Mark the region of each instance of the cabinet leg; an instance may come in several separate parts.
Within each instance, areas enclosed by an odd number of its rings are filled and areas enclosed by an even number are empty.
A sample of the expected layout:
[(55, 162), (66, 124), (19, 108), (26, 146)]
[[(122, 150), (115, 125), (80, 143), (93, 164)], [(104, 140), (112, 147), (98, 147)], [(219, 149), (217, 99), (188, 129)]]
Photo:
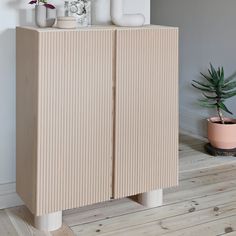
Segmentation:
[(163, 190), (161, 189), (160, 189), (152, 191), (143, 193), (138, 195), (138, 202), (144, 206), (150, 208), (162, 206), (163, 202)]
[(59, 229), (62, 225), (62, 211), (57, 211), (59, 212), (50, 213), (45, 215), (39, 216), (35, 216), (34, 219), (34, 223), (36, 228), (43, 231), (53, 231)]

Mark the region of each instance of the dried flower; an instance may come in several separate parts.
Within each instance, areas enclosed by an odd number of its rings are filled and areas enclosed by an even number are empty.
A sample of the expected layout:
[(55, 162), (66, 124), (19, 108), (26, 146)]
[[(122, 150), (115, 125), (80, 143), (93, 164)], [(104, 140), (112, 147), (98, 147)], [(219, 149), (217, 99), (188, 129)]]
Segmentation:
[(47, 0), (32, 0), (28, 3), (32, 5), (35, 4), (40, 5), (40, 3), (43, 3), (41, 4), (47, 8), (51, 9), (55, 9), (55, 6), (51, 4), (47, 3)]

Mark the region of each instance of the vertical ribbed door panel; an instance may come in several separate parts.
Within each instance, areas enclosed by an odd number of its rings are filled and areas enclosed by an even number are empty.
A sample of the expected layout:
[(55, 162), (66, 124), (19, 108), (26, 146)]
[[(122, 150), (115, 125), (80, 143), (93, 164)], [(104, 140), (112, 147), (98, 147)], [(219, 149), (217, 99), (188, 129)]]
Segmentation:
[[(17, 40), (18, 54), (17, 58), (18, 70), (17, 80), (18, 118), (17, 180), (17, 186), (18, 192), (29, 208), (36, 215), (40, 215), (109, 200), (112, 195), (112, 172), (113, 118), (112, 114), (113, 110), (113, 64), (115, 35), (114, 31), (109, 29), (68, 31), (23, 29), (19, 28), (17, 32)], [(31, 102), (35, 106), (26, 106)], [(32, 181), (27, 177), (31, 176)], [(34, 146), (30, 147), (33, 142)]]
[(115, 198), (119, 198), (158, 189), (177, 185), (178, 181), (178, 29), (174, 28), (156, 27), (154, 26), (149, 28), (129, 29), (117, 29), (116, 46), (116, 104), (115, 108), (116, 112), (115, 126), (114, 177), (113, 181), (114, 185), (113, 194)]
[(39, 58), (39, 96), (38, 119), (38, 144), (37, 203), (38, 215), (63, 209), (68, 209), (99, 202), (109, 200), (111, 196), (112, 154), (112, 113), (113, 109), (112, 96), (112, 67), (114, 35), (113, 30), (99, 30), (87, 31), (40, 33)]

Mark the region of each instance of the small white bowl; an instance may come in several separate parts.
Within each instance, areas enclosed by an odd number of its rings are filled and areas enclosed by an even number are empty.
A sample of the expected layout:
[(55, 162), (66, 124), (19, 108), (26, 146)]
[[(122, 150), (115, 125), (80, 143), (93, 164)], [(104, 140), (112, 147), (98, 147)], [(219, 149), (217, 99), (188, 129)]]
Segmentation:
[(72, 29), (77, 28), (77, 22), (75, 17), (67, 16), (69, 17), (58, 17), (57, 20), (57, 27), (63, 29)]

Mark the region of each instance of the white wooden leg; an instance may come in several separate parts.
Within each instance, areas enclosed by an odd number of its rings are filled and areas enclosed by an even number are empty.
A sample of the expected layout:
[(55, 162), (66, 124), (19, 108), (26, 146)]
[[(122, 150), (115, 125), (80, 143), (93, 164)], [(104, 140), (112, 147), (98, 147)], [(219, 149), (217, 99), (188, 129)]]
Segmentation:
[(50, 213), (45, 215), (39, 216), (35, 216), (34, 219), (34, 223), (36, 228), (43, 231), (53, 231), (59, 229), (62, 225), (62, 211), (57, 211), (59, 212)]
[(138, 199), (139, 203), (146, 207), (150, 208), (162, 206), (163, 202), (163, 190), (161, 189), (157, 189), (159, 190), (156, 190), (140, 194), (139, 193)]

